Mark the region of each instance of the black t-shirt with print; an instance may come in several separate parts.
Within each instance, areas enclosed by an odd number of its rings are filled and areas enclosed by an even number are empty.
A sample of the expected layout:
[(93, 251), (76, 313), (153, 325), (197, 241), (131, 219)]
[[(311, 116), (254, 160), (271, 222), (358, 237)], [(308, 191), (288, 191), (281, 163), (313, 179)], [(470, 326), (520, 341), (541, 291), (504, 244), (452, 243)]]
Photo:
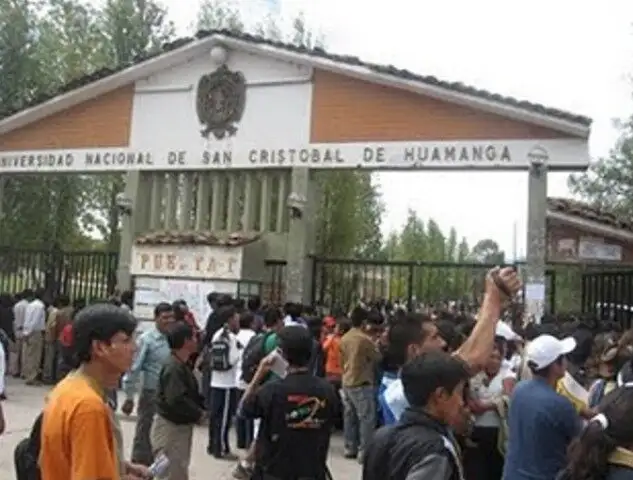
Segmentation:
[(326, 464), (332, 428), (340, 408), (339, 398), (333, 387), (325, 380), (307, 373), (293, 373), (282, 379), (266, 383), (251, 397), (245, 400), (242, 406), (242, 415), (247, 418), (261, 419), (257, 441), (255, 474), (252, 479), (272, 478), (282, 480), (292, 480), (303, 479), (324, 480), (326, 476)]

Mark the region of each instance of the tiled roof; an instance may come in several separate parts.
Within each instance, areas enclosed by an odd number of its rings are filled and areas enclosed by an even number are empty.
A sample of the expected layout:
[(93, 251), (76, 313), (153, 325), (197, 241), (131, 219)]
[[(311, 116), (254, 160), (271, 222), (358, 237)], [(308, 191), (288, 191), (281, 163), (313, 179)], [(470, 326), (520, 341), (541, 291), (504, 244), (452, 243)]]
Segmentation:
[(590, 118), (546, 106), (496, 94), (457, 82), (448, 82), (432, 76), (421, 75), (389, 65), (383, 65), (365, 62), (356, 57), (329, 53), (321, 48), (308, 48), (270, 40), (260, 36), (235, 32), (228, 30), (211, 30), (198, 32), (195, 37), (182, 38), (165, 45), (162, 50), (153, 55), (136, 58), (133, 62), (113, 68), (105, 68), (72, 81), (55, 91), (37, 97), (27, 104), (15, 109), (0, 109), (0, 121), (28, 108), (36, 106), (55, 97), (109, 76), (162, 54), (179, 49), (197, 40), (216, 35), (222, 35), (239, 40), (286, 50), (313, 57), (325, 59), (352, 66), (363, 67), (377, 73), (391, 76), (449, 90), (463, 94), (536, 113), (542, 114), (586, 126), (591, 124)]
[(611, 227), (622, 230), (633, 231), (633, 222), (603, 208), (599, 208), (586, 203), (571, 199), (563, 198), (548, 198), (548, 210), (557, 212), (602, 224)]
[(239, 247), (256, 241), (261, 237), (258, 235), (250, 235), (239, 233), (234, 233), (227, 236), (220, 236), (216, 235), (211, 232), (195, 231), (184, 232), (172, 231), (160, 231), (140, 235), (135, 242), (138, 245), (197, 245), (214, 246)]

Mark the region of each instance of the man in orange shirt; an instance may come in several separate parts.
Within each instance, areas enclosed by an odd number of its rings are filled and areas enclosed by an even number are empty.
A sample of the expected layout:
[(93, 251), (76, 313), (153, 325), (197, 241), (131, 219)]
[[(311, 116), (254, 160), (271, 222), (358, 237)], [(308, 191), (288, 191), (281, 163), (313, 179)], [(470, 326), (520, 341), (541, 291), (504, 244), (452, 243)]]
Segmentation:
[(137, 324), (129, 312), (110, 304), (98, 304), (84, 308), (74, 320), (72, 336), (74, 353), (80, 365), (78, 369), (72, 372), (51, 391), (43, 412), (40, 455), (39, 462), (42, 480), (138, 480), (150, 478), (147, 467), (127, 463), (123, 459), (112, 411), (107, 404), (105, 392), (118, 386), (119, 377), (130, 368), (135, 351), (133, 336)]
[(327, 380), (334, 385), (337, 390), (340, 389), (341, 383), (342, 367), (341, 362), (340, 345), (341, 337), (350, 330), (351, 324), (347, 318), (343, 317), (339, 318), (337, 322), (333, 317), (327, 317), (324, 321), (324, 327), (333, 329), (333, 333), (328, 334), (321, 345), (326, 356), (326, 362), (325, 367)]

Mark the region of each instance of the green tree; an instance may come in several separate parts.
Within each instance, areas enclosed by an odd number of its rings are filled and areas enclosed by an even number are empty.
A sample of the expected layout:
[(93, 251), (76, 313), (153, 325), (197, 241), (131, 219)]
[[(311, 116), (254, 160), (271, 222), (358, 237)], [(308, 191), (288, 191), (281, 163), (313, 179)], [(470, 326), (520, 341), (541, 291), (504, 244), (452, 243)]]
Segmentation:
[(38, 26), (38, 41), (36, 53), (36, 57), (39, 64), (39, 77), (41, 82), (50, 92), (54, 92), (63, 85), (88, 73), (103, 67), (106, 63), (100, 48), (101, 36), (97, 10), (90, 5), (76, 0), (44, 0), (42, 16)]
[[(38, 65), (34, 55), (37, 33), (37, 16), (34, 2), (27, 0), (0, 0), (0, 115), (5, 116), (33, 99), (40, 91), (37, 82)], [(25, 215), (31, 212), (26, 209), (30, 204), (23, 200), (25, 195), (32, 195), (38, 192), (25, 177), (12, 176), (0, 178), (3, 183), (2, 216), (0, 222), (2, 245), (10, 246), (20, 244), (38, 232)]]
[(245, 27), (241, 13), (234, 3), (224, 0), (204, 0), (201, 4), (198, 14), (196, 23), (198, 30), (202, 30), (225, 29), (237, 32), (245, 32)]
[[(602, 157), (591, 163), (589, 168), (585, 173), (569, 175), (568, 186), (572, 193), (588, 204), (603, 211), (611, 213), (615, 216), (627, 219), (633, 217), (633, 115), (627, 119), (617, 124), (620, 134), (614, 146), (606, 157)], [(578, 310), (578, 299), (582, 291), (581, 281), (583, 272), (592, 267), (580, 265), (556, 265), (551, 268), (555, 285), (555, 305), (551, 306), (552, 310)]]
[[(438, 264), (442, 264), (448, 261), (446, 254), (446, 240), (438, 224), (431, 218), (427, 224), (427, 234), (429, 249), (429, 260)], [(447, 296), (447, 276), (451, 269), (445, 266), (439, 267), (437, 268), (429, 268), (426, 277), (428, 296), (433, 299), (440, 300)]]
[[(428, 256), (428, 242), (424, 223), (413, 210), (409, 209), (406, 221), (398, 237), (399, 241), (396, 260), (405, 261), (420, 261), (425, 260)], [(398, 290), (391, 292), (393, 298), (402, 298), (407, 296), (410, 290), (416, 298), (421, 299), (427, 296), (425, 291), (427, 276), (425, 270), (418, 269), (414, 272), (413, 285), (410, 285), (411, 276), (410, 267), (406, 267), (396, 267), (392, 275), (394, 279), (394, 285)]]
[(29, 0), (0, 0), (0, 116), (13, 111), (34, 98), (41, 90), (37, 75), (39, 71), (39, 66), (34, 55), (37, 41), (37, 18), (36, 2)]
[(633, 214), (633, 116), (625, 122), (620, 124), (620, 136), (616, 144), (607, 157), (601, 158), (591, 164), (588, 170), (581, 174), (569, 175), (568, 184), (571, 191), (593, 206), (609, 211), (629, 219)]
[[(86, 15), (82, 15), (76, 2), (52, 0), (44, 4), (23, 0), (15, 1), (1, 0), (0, 8), (0, 103), (17, 110), (40, 95), (55, 91), (69, 77), (56, 60), (58, 56), (68, 52), (69, 48), (50, 49), (56, 25), (72, 26), (72, 34), (79, 34), (85, 26)], [(77, 242), (81, 237), (76, 219), (80, 210), (81, 180), (70, 176), (42, 175), (9, 176), (5, 183), (3, 203), (4, 216), (2, 220), (3, 244), (21, 248), (60, 247)], [(74, 50), (65, 61), (69, 69), (77, 66), (81, 53)], [(59, 46), (69, 38), (65, 37), (57, 39)]]
[[(70, 81), (104, 67), (115, 67), (132, 63), (136, 58), (156, 52), (162, 44), (173, 37), (173, 26), (166, 18), (166, 11), (154, 0), (108, 0), (99, 10), (86, 0), (0, 0), (0, 25), (0, 74), (0, 104), (18, 108), (42, 93), (53, 93)], [(123, 174), (109, 175), (50, 175), (10, 177), (6, 183), (4, 196), (3, 243), (23, 247), (30, 246), (40, 248), (48, 244), (69, 249), (76, 245), (92, 244), (82, 232), (97, 231), (101, 233), (108, 249), (118, 249), (119, 227), (118, 211), (115, 207), (115, 197), (124, 187)]]
[(505, 263), (505, 253), (501, 251), (497, 242), (492, 239), (484, 239), (477, 242), (471, 250), (471, 261), (482, 264), (482, 268), (473, 268), (472, 273), (472, 290), (473, 300), (478, 301), (480, 293), (483, 291), (486, 273), (489, 265), (501, 265)]
[(480, 263), (497, 265), (501, 265), (505, 263), (505, 253), (501, 251), (497, 242), (491, 239), (483, 239), (476, 243), (471, 252), (471, 255), (474, 261)]
[(358, 258), (381, 259), (383, 240), (381, 226), (383, 215), (385, 211), (385, 206), (377, 189), (373, 182), (371, 175), (364, 174), (356, 177), (359, 187), (359, 194), (357, 198), (357, 204), (362, 212), (362, 216), (359, 220), (360, 227), (359, 232), (359, 242), (354, 253)]
[(446, 236), (435, 220), (430, 219), (425, 222), (413, 210), (409, 210), (406, 222), (400, 232), (391, 232), (382, 250), (381, 259), (404, 263), (391, 268), (389, 296), (393, 298), (406, 298), (409, 292), (409, 285), (411, 285), (411, 292), (417, 300), (426, 303), (432, 303), (449, 299), (472, 299), (474, 283), (473, 270), (460, 264), (472, 263), (472, 254), (465, 237), (458, 244), (458, 233), (453, 227)]
[[(466, 268), (460, 268), (457, 273), (457, 277), (455, 295), (457, 297), (463, 297), (472, 299), (473, 291), (473, 276), (471, 271)], [(470, 248), (466, 238), (463, 237), (457, 248), (457, 263), (460, 264), (468, 263), (471, 257)]]
[[(451, 227), (447, 238), (445, 242), (445, 261), (451, 263), (456, 262), (458, 253), (458, 247), (457, 232), (455, 228)], [(458, 280), (458, 267), (454, 268), (448, 268), (444, 276), (445, 282), (445, 289), (447, 294), (450, 298), (454, 298), (459, 295)]]
[(108, 0), (100, 13), (100, 24), (102, 35), (102, 48), (109, 65), (116, 66), (131, 64), (136, 58), (142, 58), (160, 51), (163, 45), (173, 40), (175, 32), (174, 24), (168, 20), (167, 11), (159, 2), (152, 0)]

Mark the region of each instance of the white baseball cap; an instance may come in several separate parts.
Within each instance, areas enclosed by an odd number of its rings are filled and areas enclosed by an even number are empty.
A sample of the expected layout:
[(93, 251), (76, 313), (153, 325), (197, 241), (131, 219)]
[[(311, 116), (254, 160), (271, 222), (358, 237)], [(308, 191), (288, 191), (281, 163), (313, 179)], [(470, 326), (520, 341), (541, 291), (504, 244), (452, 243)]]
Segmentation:
[(572, 337), (568, 337), (560, 340), (551, 335), (540, 335), (528, 344), (526, 348), (526, 360), (532, 363), (536, 369), (540, 370), (550, 365), (560, 357), (572, 352), (576, 347), (576, 340)]
[(496, 336), (501, 337), (508, 341), (514, 341), (521, 340), (521, 337), (506, 323), (501, 320), (497, 322), (495, 334)]

